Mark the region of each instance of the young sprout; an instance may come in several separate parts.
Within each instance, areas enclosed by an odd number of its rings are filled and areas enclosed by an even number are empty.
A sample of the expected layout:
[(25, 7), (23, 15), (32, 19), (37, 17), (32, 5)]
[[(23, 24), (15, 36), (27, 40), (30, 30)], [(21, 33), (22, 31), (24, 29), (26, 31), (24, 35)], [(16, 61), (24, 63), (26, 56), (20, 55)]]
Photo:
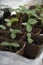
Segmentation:
[(18, 29), (13, 30), (15, 29), (13, 29), (11, 29), (9, 30), (11, 34), (11, 38), (14, 39), (16, 38), (16, 34), (19, 33), (20, 33), (22, 32)]
[(24, 14), (25, 12), (26, 14), (27, 8), (25, 6), (19, 6), (19, 12)]
[(12, 18), (10, 19), (5, 19), (6, 23), (7, 21), (7, 26), (11, 27), (10, 28), (9, 31), (11, 34), (11, 38), (14, 39), (16, 38), (16, 33), (20, 33), (21, 31), (17, 29), (15, 29), (15, 30), (11, 28), (12, 23), (14, 22), (18, 22), (18, 18)]
[(11, 27), (12, 23), (14, 22), (18, 22), (18, 18), (13, 18), (9, 19), (5, 19), (5, 21), (7, 24), (7, 26)]
[(41, 11), (41, 4), (38, 4), (37, 2), (35, 10), (39, 12)]
[(20, 6), (20, 8), (19, 12), (24, 14), (25, 12), (28, 16), (30, 20), (30, 18), (31, 16), (35, 14), (35, 10), (33, 8), (32, 10), (28, 9), (24, 6)]
[(33, 41), (33, 39), (31, 38), (32, 26), (38, 22), (36, 19), (32, 19), (32, 18), (28, 20), (27, 23), (23, 23), (21, 24), (26, 26), (27, 36), (28, 39), (27, 39), (29, 43), (32, 43)]
[(7, 24), (7, 27), (8, 25), (10, 29), (9, 30), (10, 34), (11, 32), (11, 38), (14, 39), (16, 38), (16, 33), (20, 33), (22, 32), (18, 29), (15, 29), (15, 30), (11, 28), (12, 23), (14, 22), (18, 22), (18, 18), (13, 18), (9, 19), (5, 19), (5, 20)]
[(1, 45), (4, 46), (10, 46), (10, 51), (12, 51), (12, 47), (11, 49), (12, 46), (18, 48), (16, 47), (20, 47), (20, 45), (16, 42), (11, 42), (13, 43), (10, 42), (5, 41), (1, 42)]

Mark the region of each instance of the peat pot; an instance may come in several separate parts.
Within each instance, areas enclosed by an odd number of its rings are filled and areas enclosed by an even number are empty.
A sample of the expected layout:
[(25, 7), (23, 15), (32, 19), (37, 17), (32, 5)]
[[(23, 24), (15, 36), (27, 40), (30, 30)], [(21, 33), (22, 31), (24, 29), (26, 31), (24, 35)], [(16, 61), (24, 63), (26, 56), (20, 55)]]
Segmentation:
[(27, 44), (25, 48), (25, 51), (24, 56), (30, 59), (35, 59), (39, 53), (40, 49), (41, 49), (42, 45), (38, 45), (32, 44)]

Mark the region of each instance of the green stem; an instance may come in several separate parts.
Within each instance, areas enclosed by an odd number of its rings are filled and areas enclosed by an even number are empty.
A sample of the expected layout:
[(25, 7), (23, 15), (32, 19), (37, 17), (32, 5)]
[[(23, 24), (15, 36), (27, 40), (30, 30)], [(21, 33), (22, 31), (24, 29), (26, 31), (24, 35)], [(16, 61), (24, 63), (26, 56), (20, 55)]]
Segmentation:
[(30, 13), (28, 16), (28, 19), (30, 19)]
[(30, 20), (30, 16), (29, 14), (29, 18)]
[(11, 46), (11, 42), (10, 45), (10, 51), (12, 51)]
[(18, 18), (18, 14), (16, 10), (16, 18)]

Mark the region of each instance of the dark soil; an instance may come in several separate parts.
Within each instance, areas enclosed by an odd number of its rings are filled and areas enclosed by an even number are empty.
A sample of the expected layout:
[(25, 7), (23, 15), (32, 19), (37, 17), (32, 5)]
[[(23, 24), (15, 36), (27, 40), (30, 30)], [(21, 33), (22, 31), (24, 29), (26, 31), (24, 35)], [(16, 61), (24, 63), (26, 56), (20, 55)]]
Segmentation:
[(4, 46), (4, 49), (1, 51), (5, 51), (14, 52), (18, 51), (21, 47), (19, 47), (17, 48), (12, 46), (10, 51), (10, 46)]

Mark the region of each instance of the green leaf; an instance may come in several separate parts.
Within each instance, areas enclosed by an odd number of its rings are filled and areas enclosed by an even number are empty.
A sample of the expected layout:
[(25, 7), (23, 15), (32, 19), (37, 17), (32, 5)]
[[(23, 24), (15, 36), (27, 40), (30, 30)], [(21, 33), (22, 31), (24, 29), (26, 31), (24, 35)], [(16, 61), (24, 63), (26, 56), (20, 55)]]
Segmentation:
[(13, 18), (9, 19), (5, 19), (5, 22), (9, 23), (18, 22), (18, 18)]
[(16, 47), (20, 47), (21, 46), (17, 43), (12, 43), (12, 46)]
[(31, 32), (32, 30), (32, 26), (27, 24), (26, 28), (27, 32)]
[(27, 10), (25, 6), (19, 6), (20, 9), (24, 11)]
[(11, 18), (11, 22), (18, 22), (18, 18)]
[(9, 29), (9, 30), (12, 34), (14, 31), (14, 29)]
[(24, 6), (19, 6), (20, 8), (19, 12), (23, 13), (23, 14), (27, 12), (29, 10)]
[(37, 14), (33, 14), (33, 16), (34, 16), (38, 19), (40, 20), (41, 19)]
[(31, 38), (31, 33), (27, 33), (27, 37), (30, 38)]
[(35, 12), (34, 8), (33, 10), (29, 10), (24, 6), (20, 6), (20, 11), (21, 13), (25, 13), (31, 15), (35, 13)]
[(41, 9), (41, 5), (40, 4), (36, 4), (36, 8), (35, 9), (36, 11), (40, 11)]
[(7, 28), (3, 25), (0, 25), (1, 30), (2, 29), (6, 29)]
[(12, 25), (11, 21), (10, 23), (7, 23), (7, 26), (11, 26)]
[(14, 33), (20, 33), (22, 32), (18, 29), (16, 29), (15, 28)]
[(43, 18), (43, 13), (41, 13), (40, 16), (41, 17)]
[(5, 19), (4, 18), (5, 22), (10, 23), (12, 21), (9, 19)]
[(37, 2), (36, 7), (37, 8), (41, 9), (41, 4), (38, 4)]
[(19, 44), (15, 42), (16, 43), (12, 43), (6, 42), (5, 41), (1, 43), (1, 45), (6, 46), (11, 46), (9, 45), (16, 47), (20, 47), (20, 45)]
[(40, 10), (41, 9), (37, 8), (34, 10), (40, 12)]
[(35, 12), (35, 10), (28, 10), (26, 13), (29, 15), (33, 15)]
[(10, 46), (10, 44), (11, 43), (7, 42), (3, 41), (5, 42), (1, 42), (1, 45), (6, 46)]
[(16, 38), (16, 34), (11, 34), (11, 38), (14, 39)]
[(28, 20), (28, 24), (34, 25), (35, 24), (38, 22), (36, 19), (32, 19), (32, 18)]
[(31, 43), (34, 41), (30, 38), (28, 38), (28, 43), (32, 44)]
[(18, 33), (22, 33), (21, 32), (19, 29), (15, 29), (14, 31), (14, 29), (10, 29), (9, 31), (14, 34)]

